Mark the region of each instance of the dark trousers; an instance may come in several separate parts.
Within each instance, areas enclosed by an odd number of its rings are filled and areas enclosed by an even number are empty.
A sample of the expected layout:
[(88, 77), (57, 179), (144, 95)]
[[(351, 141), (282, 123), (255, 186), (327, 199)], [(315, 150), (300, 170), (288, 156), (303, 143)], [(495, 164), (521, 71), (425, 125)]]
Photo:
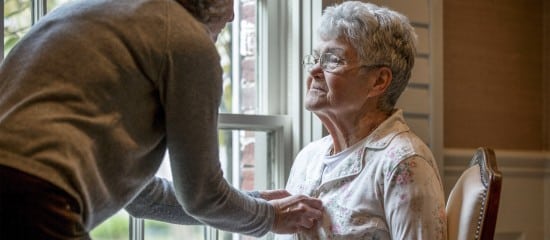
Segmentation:
[(27, 174), (18, 170), (0, 165), (0, 239), (31, 239), (90, 239), (88, 233), (84, 230), (81, 211), (76, 200), (63, 190), (44, 180)]

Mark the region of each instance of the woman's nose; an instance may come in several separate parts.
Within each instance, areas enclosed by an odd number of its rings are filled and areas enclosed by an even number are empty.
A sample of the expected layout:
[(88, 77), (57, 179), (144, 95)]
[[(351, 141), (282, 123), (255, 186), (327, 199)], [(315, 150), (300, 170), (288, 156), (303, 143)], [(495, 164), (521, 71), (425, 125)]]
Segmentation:
[(323, 72), (323, 70), (320, 63), (318, 62), (314, 64), (313, 64), (309, 70), (309, 74), (313, 76), (320, 74), (324, 73)]

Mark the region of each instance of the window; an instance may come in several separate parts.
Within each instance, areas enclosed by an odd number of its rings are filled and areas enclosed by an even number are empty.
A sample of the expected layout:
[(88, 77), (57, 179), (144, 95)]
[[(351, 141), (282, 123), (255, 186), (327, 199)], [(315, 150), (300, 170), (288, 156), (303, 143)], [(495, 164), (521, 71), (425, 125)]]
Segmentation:
[[(257, 24), (262, 15), (258, 10), (262, 5), (261, 1), (251, 0), (235, 0), (235, 20), (222, 31), (218, 38), (217, 45), (221, 57), (221, 61), (224, 71), (224, 94), (222, 103), (220, 107), (220, 123), (219, 127), (220, 159), (226, 179), (236, 187), (242, 190), (267, 189), (284, 187), (285, 170), (280, 160), (286, 158), (284, 149), (290, 148), (290, 119), (286, 116), (264, 114), (268, 112), (262, 105), (260, 97), (262, 88), (266, 87), (257, 69), (261, 66), (256, 47), (259, 42), (257, 30)], [(231, 233), (221, 231), (205, 226), (184, 226), (174, 225), (147, 220), (137, 221), (138, 229), (143, 228), (143, 232), (136, 235), (144, 235), (144, 239), (166, 239), (186, 232), (184, 236), (193, 236), (192, 239), (222, 239), (243, 240), (252, 238)], [(160, 176), (170, 178), (168, 167), (166, 158)], [(270, 238), (269, 235), (263, 238)]]
[[(314, 121), (308, 114), (302, 113), (301, 101), (302, 83), (300, 59), (304, 52), (309, 53), (308, 44), (301, 46), (301, 11), (309, 8), (310, 3), (291, 0), (235, 0), (235, 20), (223, 30), (219, 37), (217, 44), (224, 70), (224, 93), (223, 102), (220, 107), (220, 158), (226, 179), (238, 188), (244, 190), (282, 188), (286, 180), (293, 156), (310, 137), (318, 133), (311, 126)], [(122, 210), (90, 233), (94, 239), (168, 239), (184, 236), (191, 239), (240, 239), (245, 240), (253, 238), (216, 230), (205, 226), (179, 226), (153, 221), (133, 218)], [(57, 6), (71, 0), (4, 0), (4, 39), (3, 50), (5, 56), (9, 51), (34, 23)], [(171, 178), (166, 158), (158, 174), (163, 177)], [(306, 17), (305, 24), (311, 23)], [(271, 239), (270, 234), (263, 239)]]

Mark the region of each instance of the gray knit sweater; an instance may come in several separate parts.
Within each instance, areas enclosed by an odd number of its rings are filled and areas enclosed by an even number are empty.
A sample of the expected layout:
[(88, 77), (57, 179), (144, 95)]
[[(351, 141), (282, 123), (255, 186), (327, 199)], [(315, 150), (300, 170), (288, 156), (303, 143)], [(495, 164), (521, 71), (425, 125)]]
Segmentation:
[[(265, 235), (274, 222), (274, 208), (265, 201), (253, 198), (232, 188), (223, 178), (218, 158), (217, 120), (222, 88), (222, 73), (217, 52), (204, 27), (174, 0), (81, 0), (58, 8), (39, 21), (10, 53), (0, 66), (0, 165), (12, 167), (46, 180), (63, 189), (76, 198), (82, 207), (85, 227), (90, 230), (122, 208), (134, 216), (185, 224), (208, 224), (221, 229), (257, 236)], [(168, 148), (174, 184), (154, 176), (159, 166)]]

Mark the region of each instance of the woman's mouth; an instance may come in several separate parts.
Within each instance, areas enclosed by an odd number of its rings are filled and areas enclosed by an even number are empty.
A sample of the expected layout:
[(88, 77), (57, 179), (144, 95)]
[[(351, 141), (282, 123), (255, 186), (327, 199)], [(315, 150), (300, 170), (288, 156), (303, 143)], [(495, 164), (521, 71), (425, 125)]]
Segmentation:
[(325, 92), (327, 91), (323, 88), (318, 86), (311, 86), (309, 90), (312, 91), (318, 91)]

